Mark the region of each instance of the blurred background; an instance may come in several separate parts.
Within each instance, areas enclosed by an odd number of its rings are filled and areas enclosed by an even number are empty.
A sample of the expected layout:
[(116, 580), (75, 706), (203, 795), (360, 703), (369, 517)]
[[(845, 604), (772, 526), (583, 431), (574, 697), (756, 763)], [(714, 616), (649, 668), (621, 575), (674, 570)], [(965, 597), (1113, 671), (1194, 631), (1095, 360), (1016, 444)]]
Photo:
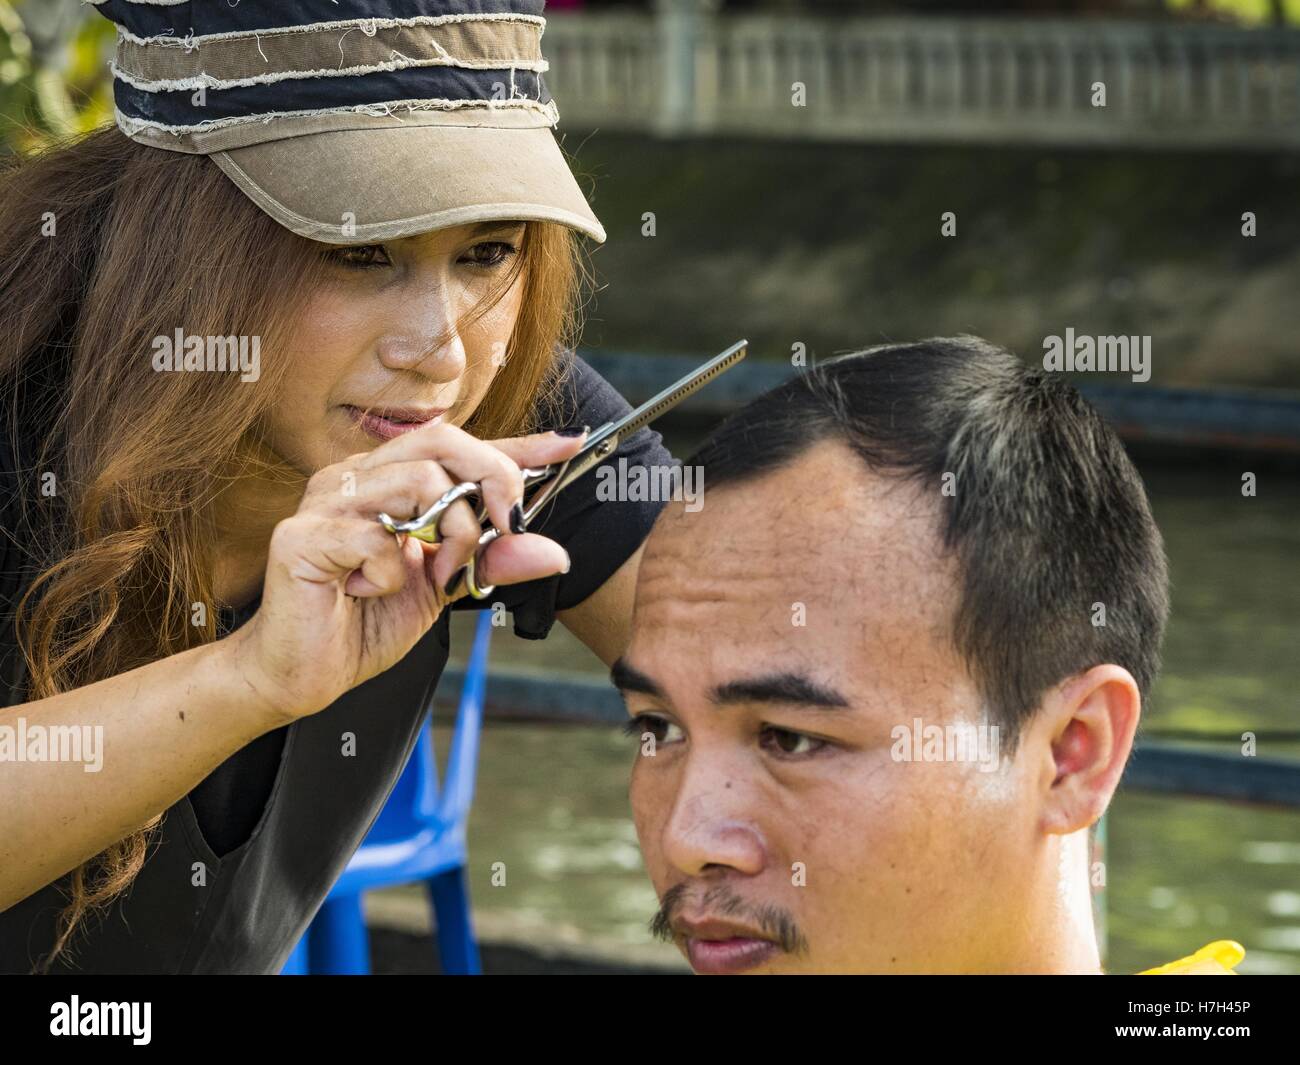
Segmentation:
[[(588, 308), (582, 352), (635, 403), (742, 335), (751, 341), (751, 363), (721, 379), (662, 425), (667, 443), (682, 458), (727, 409), (792, 372), (792, 352), (811, 361), (880, 342), (970, 331), (1039, 362), (1048, 334), (1151, 335), (1152, 380), (1098, 374), (1077, 382), (1122, 432), (1145, 478), (1170, 556), (1174, 598), (1163, 675), (1146, 712), (1142, 745), (1105, 823), (1105, 890), (1098, 895), (1109, 969), (1136, 972), (1225, 937), (1246, 945), (1245, 973), (1300, 973), (1300, 655), (1300, 211), (1300, 0), (1083, 0), (992, 2), (828, 0), (659, 0), (639, 3), (550, 2), (544, 44), (564, 142), (610, 238), (592, 257), (599, 285)], [(633, 749), (611, 724), (621, 712), (599, 662), (558, 625), (546, 642), (519, 641), (507, 626), (496, 633), (469, 846), (474, 917), (488, 971), (685, 970), (675, 951), (647, 935), (656, 900), (645, 877), (625, 795)], [(77, 0), (0, 1), (0, 134), (6, 151), (24, 152), (111, 120), (111, 25)], [(434, 971), (428, 902), (418, 885), (373, 892), (366, 898), (377, 972)], [(453, 663), (463, 665), (473, 616), (456, 617)], [(450, 669), (439, 692), (444, 709), (454, 701), (461, 673)], [(492, 884), (494, 862), (510, 869), (506, 887)], [(1256, 755), (1241, 755), (1243, 732), (1255, 735)], [(940, 233), (945, 213), (955, 216), (956, 236)], [(1242, 494), (1245, 473), (1256, 475), (1256, 494)]]

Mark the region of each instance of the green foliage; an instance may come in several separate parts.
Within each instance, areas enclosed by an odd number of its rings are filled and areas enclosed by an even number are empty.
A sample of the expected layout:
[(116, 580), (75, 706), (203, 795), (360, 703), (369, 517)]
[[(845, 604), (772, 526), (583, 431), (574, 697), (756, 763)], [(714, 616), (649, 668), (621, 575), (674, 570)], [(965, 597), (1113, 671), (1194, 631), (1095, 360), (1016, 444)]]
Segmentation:
[(111, 82), (107, 62), (114, 43), (114, 27), (107, 19), (75, 0), (0, 0), (0, 142), (7, 150), (30, 154), (61, 138), (88, 131), (113, 120)]
[(1235, 21), (1252, 25), (1275, 23), (1300, 24), (1300, 0), (1166, 0), (1168, 8), (1181, 15), (1202, 15)]

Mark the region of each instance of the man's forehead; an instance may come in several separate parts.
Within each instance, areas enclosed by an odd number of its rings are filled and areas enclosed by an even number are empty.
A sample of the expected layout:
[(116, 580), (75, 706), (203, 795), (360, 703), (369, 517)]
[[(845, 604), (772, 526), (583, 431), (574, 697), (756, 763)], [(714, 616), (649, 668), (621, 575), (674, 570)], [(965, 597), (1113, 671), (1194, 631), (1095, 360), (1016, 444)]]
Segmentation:
[(875, 475), (842, 443), (820, 443), (788, 465), (763, 476), (709, 491), (706, 468), (704, 506), (694, 514), (673, 503), (652, 532), (641, 563), (628, 661), (670, 684), (672, 663), (688, 664), (693, 683), (718, 684), (761, 669), (802, 670), (829, 680), (852, 673), (855, 686), (881, 680), (907, 687), (913, 675), (946, 667), (951, 620), (956, 591), (955, 561), (939, 553), (937, 507), (917, 485)]
[[(787, 603), (802, 593), (827, 602), (872, 595), (873, 590), (933, 591), (937, 583), (950, 588), (952, 561), (942, 556), (938, 536), (938, 485), (932, 493), (915, 483), (873, 473), (841, 440), (826, 440), (815, 443), (788, 464), (756, 478), (709, 489), (707, 467), (703, 472), (703, 505), (693, 514), (681, 504), (669, 504), (648, 540), (641, 565), (642, 582), (649, 602), (659, 591), (707, 603), (724, 593)], [(690, 581), (674, 579), (688, 573)]]

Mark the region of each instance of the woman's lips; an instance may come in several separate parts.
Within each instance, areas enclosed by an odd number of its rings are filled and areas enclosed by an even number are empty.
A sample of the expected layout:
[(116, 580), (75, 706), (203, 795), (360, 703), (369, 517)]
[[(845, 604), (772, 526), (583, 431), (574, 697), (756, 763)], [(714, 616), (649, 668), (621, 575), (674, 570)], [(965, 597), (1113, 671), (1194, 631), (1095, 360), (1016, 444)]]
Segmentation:
[(357, 427), (377, 439), (388, 440), (438, 422), (446, 412), (446, 409), (388, 408), (373, 408), (365, 413), (359, 408), (347, 404), (344, 409)]
[(703, 939), (688, 937), (685, 941), (690, 964), (696, 973), (720, 975), (740, 973), (753, 968), (767, 961), (778, 949), (776, 944), (768, 940), (738, 936), (725, 939)]

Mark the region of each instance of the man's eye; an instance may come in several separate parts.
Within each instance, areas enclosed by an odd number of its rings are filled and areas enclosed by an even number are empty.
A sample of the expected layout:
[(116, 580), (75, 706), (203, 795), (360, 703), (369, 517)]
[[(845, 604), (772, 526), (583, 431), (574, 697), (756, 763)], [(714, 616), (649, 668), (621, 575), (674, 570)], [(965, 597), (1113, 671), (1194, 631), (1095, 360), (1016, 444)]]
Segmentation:
[(684, 731), (678, 726), (662, 716), (647, 714), (640, 714), (631, 718), (623, 727), (624, 734), (640, 741), (647, 732), (653, 737), (656, 744), (674, 743), (684, 738)]
[(383, 244), (369, 244), (334, 249), (326, 253), (326, 257), (348, 267), (362, 269), (392, 265)]
[(760, 733), (760, 745), (781, 755), (797, 756), (814, 754), (828, 746), (827, 741), (808, 736), (800, 733), (772, 726), (765, 726)]
[(489, 241), (476, 244), (465, 253), (465, 261), (472, 265), (480, 267), (492, 267), (500, 265), (509, 260), (518, 251), (513, 244), (501, 241)]

